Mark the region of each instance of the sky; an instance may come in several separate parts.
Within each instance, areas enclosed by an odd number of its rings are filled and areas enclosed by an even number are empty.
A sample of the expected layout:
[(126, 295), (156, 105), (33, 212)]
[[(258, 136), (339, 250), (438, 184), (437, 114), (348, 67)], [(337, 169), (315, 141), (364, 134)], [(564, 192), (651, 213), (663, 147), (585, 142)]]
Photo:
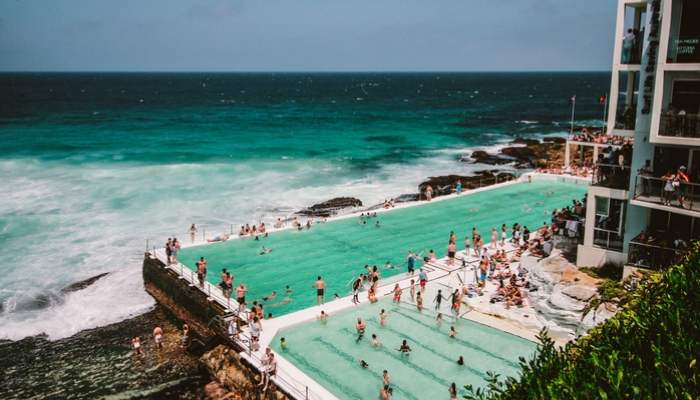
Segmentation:
[(200, 0), (0, 0), (0, 71), (474, 71), (611, 70), (616, 1), (609, 0)]

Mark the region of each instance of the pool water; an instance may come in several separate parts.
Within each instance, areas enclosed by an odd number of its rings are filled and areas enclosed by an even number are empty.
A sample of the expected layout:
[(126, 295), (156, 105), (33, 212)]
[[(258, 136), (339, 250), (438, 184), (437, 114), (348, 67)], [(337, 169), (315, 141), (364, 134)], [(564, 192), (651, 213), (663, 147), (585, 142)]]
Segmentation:
[[(331, 316), (326, 323), (315, 321), (290, 327), (279, 332), (271, 344), (273, 349), (340, 399), (377, 399), (382, 385), (382, 371), (387, 370), (390, 375), (395, 399), (448, 399), (448, 386), (455, 381), (461, 397), (464, 392), (463, 385), (470, 384), (477, 387), (484, 386), (487, 370), (506, 376), (514, 376), (518, 371), (518, 358), (533, 356), (537, 344), (519, 337), (469, 320), (461, 319), (455, 324), (449, 316), (438, 326), (434, 314), (426, 311), (419, 312), (409, 303), (393, 304), (387, 298), (376, 304), (365, 304)], [(357, 317), (362, 317), (367, 325), (364, 338), (358, 342), (354, 326)], [(409, 356), (403, 356), (397, 350), (404, 338), (412, 349)], [(383, 307), (388, 313), (385, 327), (379, 324), (379, 312)], [(370, 340), (373, 333), (377, 335), (381, 343), (380, 348), (371, 347)], [(450, 338), (447, 333), (453, 324), (458, 333), (456, 338)], [(282, 336), (288, 344), (284, 350), (279, 345)], [(465, 365), (457, 365), (458, 356), (463, 356)], [(370, 364), (367, 368), (360, 367), (360, 359)]]
[[(326, 301), (330, 300), (335, 292), (344, 297), (351, 292), (350, 284), (364, 269), (365, 264), (378, 265), (384, 278), (407, 272), (405, 258), (409, 249), (424, 255), (433, 248), (439, 257), (445, 255), (450, 231), (455, 230), (460, 250), (467, 235), (471, 236), (471, 227), (476, 226), (487, 243), (490, 239), (490, 229), (505, 223), (510, 227), (516, 222), (533, 229), (550, 220), (551, 210), (571, 204), (572, 199), (580, 199), (586, 191), (586, 186), (573, 183), (535, 180), (531, 183), (518, 183), (419, 206), (401, 208), (384, 213), (362, 225), (356, 217), (315, 224), (310, 230), (297, 231), (289, 230), (277, 232), (257, 241), (250, 238), (182, 249), (178, 260), (192, 269), (201, 255), (208, 260), (208, 281), (218, 284), (222, 267), (228, 269), (234, 275), (234, 287), (243, 282), (249, 289), (247, 301), (260, 299), (275, 290), (278, 294), (277, 298), (265, 304), (265, 311), (277, 316), (303, 309), (316, 304), (316, 292), (313, 286), (317, 276), (322, 276), (326, 283)], [(273, 249), (271, 253), (260, 255), (262, 246)], [(286, 296), (284, 289), (288, 284), (293, 292), (291, 296)], [(397, 266), (392, 269), (384, 269), (386, 261)], [(381, 227), (374, 227), (377, 220)]]

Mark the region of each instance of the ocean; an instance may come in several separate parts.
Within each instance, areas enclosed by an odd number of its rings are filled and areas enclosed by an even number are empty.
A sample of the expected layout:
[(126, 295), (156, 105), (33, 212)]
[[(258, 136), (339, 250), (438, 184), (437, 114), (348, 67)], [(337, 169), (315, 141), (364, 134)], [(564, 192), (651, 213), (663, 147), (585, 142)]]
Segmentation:
[[(227, 232), (231, 226), (289, 215), (298, 209), (338, 196), (354, 196), (369, 204), (412, 191), (429, 175), (467, 174), (480, 167), (458, 160), (475, 149), (496, 148), (515, 138), (567, 134), (571, 115), (570, 97), (576, 95), (576, 123), (600, 125), (604, 110), (597, 99), (609, 90), (609, 73), (595, 72), (564, 73), (314, 73), (162, 74), (140, 73), (0, 74), (0, 177), (5, 187), (0, 204), (0, 247), (3, 260), (0, 278), (0, 339), (15, 341), (43, 334), (46, 341), (60, 341), (82, 331), (123, 321), (151, 310), (155, 303), (143, 290), (140, 266), (146, 245), (161, 244), (172, 235), (184, 239), (191, 222), (210, 233)], [(67, 292), (60, 290), (70, 284), (106, 272), (110, 274), (82, 290)]]

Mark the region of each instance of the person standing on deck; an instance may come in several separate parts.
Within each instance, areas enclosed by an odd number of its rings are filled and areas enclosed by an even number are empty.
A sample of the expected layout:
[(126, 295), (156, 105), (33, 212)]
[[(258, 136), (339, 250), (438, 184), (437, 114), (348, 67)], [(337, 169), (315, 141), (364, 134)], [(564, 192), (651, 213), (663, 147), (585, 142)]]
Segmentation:
[(245, 304), (245, 297), (248, 290), (246, 286), (242, 283), (241, 283), (236, 290), (237, 292), (237, 301), (240, 305)]
[(195, 238), (197, 231), (196, 225), (193, 223), (192, 223), (189, 229), (189, 231), (191, 239), (191, 243), (193, 243), (195, 242)]
[(454, 265), (454, 262), (457, 248), (456, 247), (456, 243), (451, 241), (448, 245), (448, 252), (447, 250), (448, 256), (448, 265)]
[(176, 263), (177, 261), (177, 255), (181, 247), (180, 243), (177, 238), (173, 238), (172, 244), (171, 247), (171, 253), (172, 263)]
[(320, 275), (319, 277), (318, 275), (316, 282), (315, 281), (315, 286), (317, 293), (317, 304), (319, 305), (323, 304), (324, 300), (325, 283)]
[(410, 250), (408, 251), (407, 260), (407, 265), (408, 275), (413, 276), (415, 268), (415, 263), (416, 255)]
[(207, 262), (204, 257), (200, 257), (200, 260), (196, 263), (197, 269), (197, 274), (199, 282), (199, 286), (202, 287), (204, 286), (204, 282), (206, 275), (207, 271), (206, 266), (207, 266)]
[(172, 256), (171, 250), (172, 242), (172, 238), (168, 238), (168, 239), (165, 245), (165, 251), (167, 260), (167, 264), (170, 265), (171, 263), (171, 254)]
[(495, 227), (491, 229), (491, 248), (496, 248), (498, 240), (498, 233)]
[(352, 287), (353, 293), (353, 298), (352, 300), (354, 304), (359, 304), (359, 293), (360, 289), (362, 286), (362, 275), (354, 280)]
[(409, 290), (411, 298), (411, 301), (414, 302), (416, 301), (416, 288), (415, 281), (412, 279), (411, 278), (410, 285), (410, 290)]
[(460, 179), (458, 179), (455, 185), (455, 191), (457, 195), (461, 194), (462, 190), (462, 183)]
[(507, 228), (506, 224), (502, 224), (501, 231), (501, 247), (505, 247), (505, 244), (507, 236)]
[(426, 291), (425, 290), (425, 287), (427, 283), (428, 279), (427, 273), (421, 268), (419, 271), (419, 283), (421, 291), (422, 292)]
[(442, 295), (441, 289), (440, 290), (439, 288), (436, 296), (434, 300), (435, 308), (435, 310), (439, 310), (441, 306), (441, 301), (442, 301), (444, 297)]

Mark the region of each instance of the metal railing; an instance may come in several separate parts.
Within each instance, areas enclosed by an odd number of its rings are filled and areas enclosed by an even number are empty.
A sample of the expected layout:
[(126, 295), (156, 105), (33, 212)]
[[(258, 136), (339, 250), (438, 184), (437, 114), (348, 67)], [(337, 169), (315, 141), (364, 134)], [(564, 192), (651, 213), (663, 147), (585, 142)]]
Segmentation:
[[(226, 309), (227, 313), (232, 314), (232, 318), (237, 318), (248, 323), (247, 318), (241, 318), (237, 301), (231, 301), (231, 297), (225, 296), (221, 288), (213, 285), (205, 280), (201, 285), (198, 279), (197, 274), (189, 268), (178, 262), (172, 263), (168, 263), (164, 250), (153, 247), (149, 252), (153, 256), (165, 264), (165, 268), (175, 272), (179, 278), (189, 282), (190, 286), (195, 287), (203, 293), (207, 295), (208, 299), (214, 300)], [(322, 400), (323, 397), (311, 391), (307, 385), (304, 385), (290, 377), (284, 378), (278, 369), (275, 375), (270, 377), (271, 381), (283, 390), (295, 392), (289, 394), (300, 400)], [(245, 351), (248, 356), (258, 361), (261, 367), (263, 364), (262, 359), (254, 353), (251, 347), (252, 342), (251, 337), (244, 332), (239, 331), (239, 336), (243, 336), (244, 340), (240, 340), (228, 339), (230, 340)], [(224, 331), (227, 337), (227, 326), (220, 326)], [(249, 309), (245, 309), (244, 315), (248, 314)], [(290, 381), (295, 381), (297, 384), (291, 384)]]
[(700, 138), (700, 115), (696, 114), (676, 115), (665, 114), (660, 117), (659, 133), (658, 134), (662, 136), (669, 136), (693, 138)]
[(700, 204), (697, 200), (700, 195), (700, 185), (688, 182), (679, 182), (678, 186), (673, 186), (672, 182), (667, 179), (638, 175), (636, 179), (633, 199), (658, 204), (677, 207), (696, 211), (700, 211)]
[(592, 182), (592, 186), (597, 186), (625, 190), (629, 190), (630, 172), (630, 167), (625, 165), (597, 163), (594, 170)]
[(644, 268), (648, 269), (659, 270), (669, 266), (679, 261), (685, 253), (685, 251), (668, 247), (632, 241), (630, 240), (628, 252), (628, 263), (636, 267)]

